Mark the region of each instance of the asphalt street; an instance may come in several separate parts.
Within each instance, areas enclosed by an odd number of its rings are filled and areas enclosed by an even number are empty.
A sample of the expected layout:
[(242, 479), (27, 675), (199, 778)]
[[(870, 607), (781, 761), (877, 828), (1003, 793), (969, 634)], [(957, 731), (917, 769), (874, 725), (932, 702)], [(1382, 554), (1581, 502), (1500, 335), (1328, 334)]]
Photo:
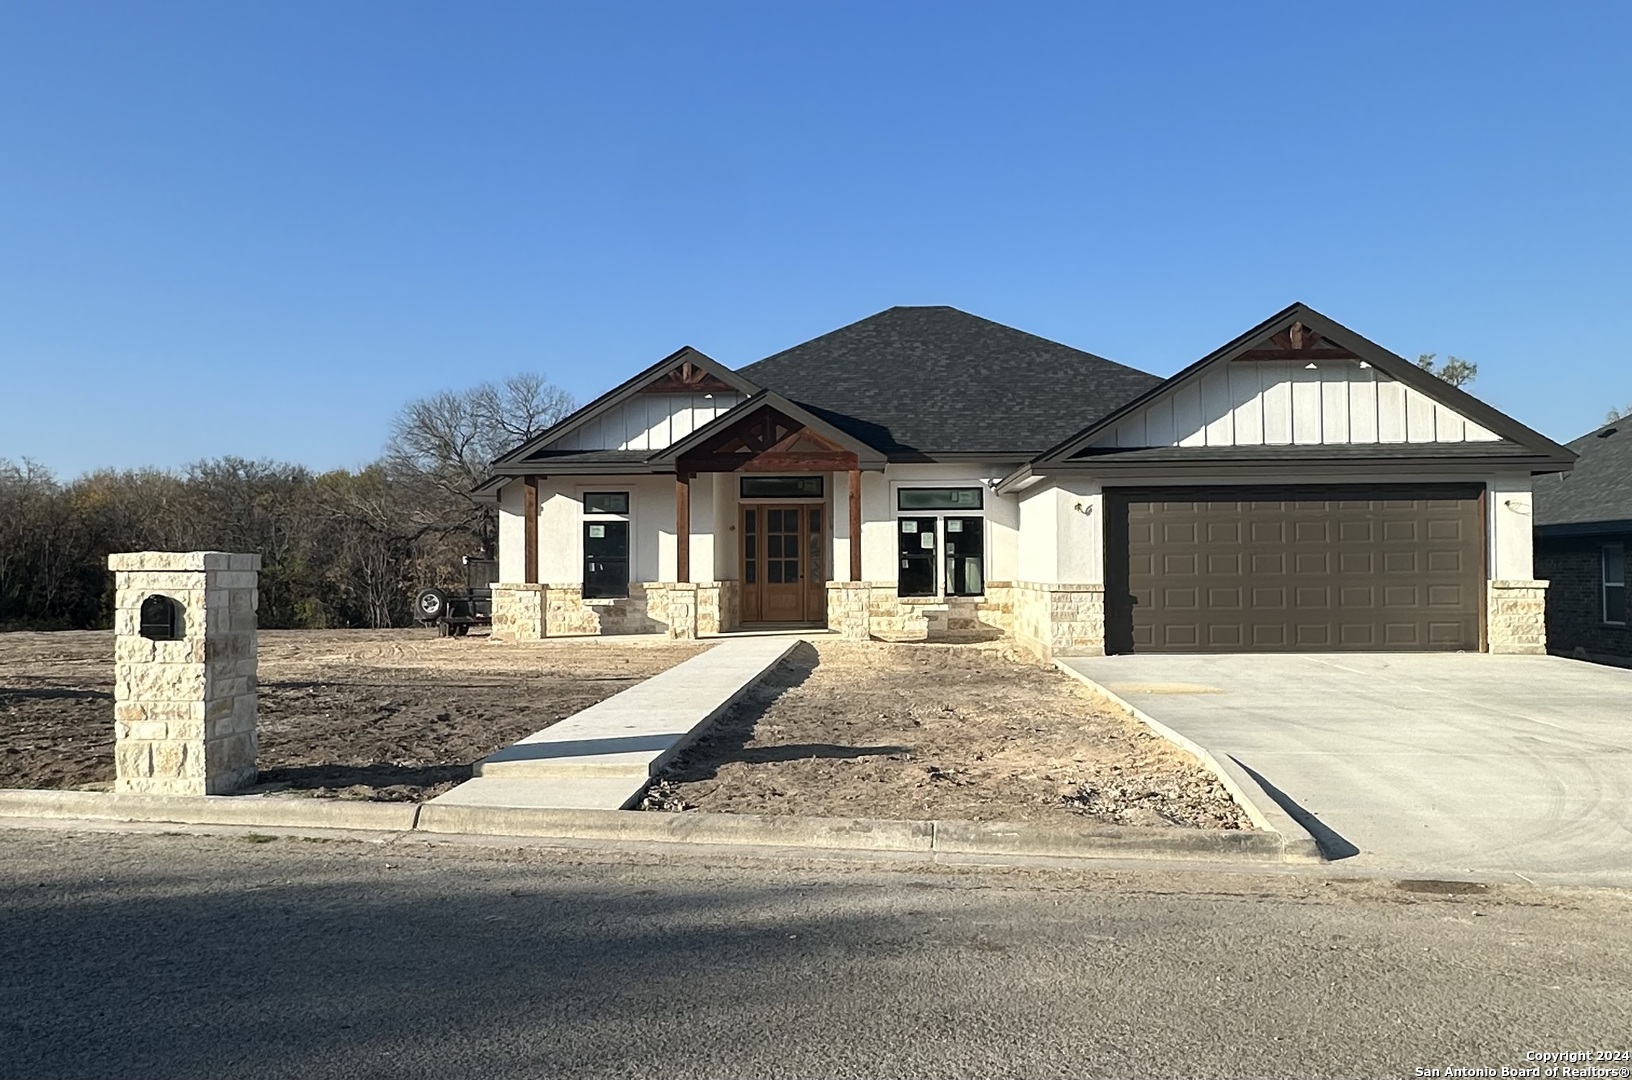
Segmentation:
[(1525, 1067), (1527, 1053), (1632, 1049), (1632, 893), (1444, 884), (1174, 869), (1076, 871), (795, 860), (210, 835), (0, 829), (0, 1076), (24, 1078), (633, 1077), (1410, 1077), (1420, 1069)]

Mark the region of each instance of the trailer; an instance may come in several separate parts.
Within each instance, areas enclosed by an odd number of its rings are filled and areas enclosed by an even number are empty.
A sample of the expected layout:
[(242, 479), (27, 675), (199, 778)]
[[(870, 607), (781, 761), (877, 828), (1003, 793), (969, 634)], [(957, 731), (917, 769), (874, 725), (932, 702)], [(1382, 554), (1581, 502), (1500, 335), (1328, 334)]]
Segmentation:
[(415, 618), (422, 624), (436, 626), (438, 636), (466, 636), (473, 626), (492, 626), (492, 586), (498, 575), (498, 560), (465, 556), (463, 560), (465, 575), (464, 590), (445, 590), (434, 586), (422, 588), (414, 595)]

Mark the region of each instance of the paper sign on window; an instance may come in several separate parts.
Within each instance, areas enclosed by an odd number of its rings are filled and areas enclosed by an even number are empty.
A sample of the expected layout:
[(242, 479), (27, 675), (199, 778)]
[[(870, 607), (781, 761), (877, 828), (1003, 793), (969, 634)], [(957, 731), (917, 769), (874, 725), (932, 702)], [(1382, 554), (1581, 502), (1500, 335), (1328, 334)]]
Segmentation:
[(946, 520), (946, 531), (949, 533), (958, 533), (963, 531), (963, 522), (960, 520)]
[(924, 549), (933, 549), (935, 542), (934, 533), (925, 532), (920, 534), (920, 546)]
[(910, 520), (905, 520), (901, 522), (901, 531), (905, 534), (918, 533), (918, 522)]
[(589, 527), (589, 536), (592, 538), (605, 538), (605, 525), (601, 524), (591, 524)]

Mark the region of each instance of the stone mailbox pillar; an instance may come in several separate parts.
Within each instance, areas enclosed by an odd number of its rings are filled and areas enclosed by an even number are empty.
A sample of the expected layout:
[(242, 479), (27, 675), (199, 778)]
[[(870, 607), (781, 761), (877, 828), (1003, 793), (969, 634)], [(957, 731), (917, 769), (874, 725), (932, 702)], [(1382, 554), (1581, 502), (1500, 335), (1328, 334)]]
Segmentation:
[(110, 554), (108, 567), (116, 574), (115, 647), (116, 792), (201, 795), (226, 793), (254, 783), (256, 775), (257, 644), (256, 620), (259, 555), (216, 552), (144, 552)]

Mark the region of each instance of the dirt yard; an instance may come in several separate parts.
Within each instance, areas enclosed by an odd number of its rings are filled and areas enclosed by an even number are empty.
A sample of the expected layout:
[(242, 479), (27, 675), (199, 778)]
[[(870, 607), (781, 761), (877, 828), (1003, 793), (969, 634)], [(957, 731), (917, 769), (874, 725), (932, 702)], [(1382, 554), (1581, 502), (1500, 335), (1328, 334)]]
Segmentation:
[(821, 640), (818, 646), (803, 646), (751, 695), (676, 761), (646, 798), (645, 809), (895, 818), (1032, 821), (1083, 816), (1105, 823), (1213, 828), (1251, 827), (1210, 772), (1132, 719), (1100, 705), (1087, 689), (1052, 667), (1018, 660), (998, 645), (947, 646), (852, 644)]
[[(387, 800), (427, 799), (470, 777), (471, 762), (703, 651), (705, 645), (644, 639), (557, 641), (506, 646), (482, 638), (438, 639), (424, 630), (386, 631), (263, 631), (260, 636), (259, 732), (262, 787), (304, 794)], [(0, 787), (107, 789), (113, 780), (113, 670), (111, 632), (0, 633)]]

